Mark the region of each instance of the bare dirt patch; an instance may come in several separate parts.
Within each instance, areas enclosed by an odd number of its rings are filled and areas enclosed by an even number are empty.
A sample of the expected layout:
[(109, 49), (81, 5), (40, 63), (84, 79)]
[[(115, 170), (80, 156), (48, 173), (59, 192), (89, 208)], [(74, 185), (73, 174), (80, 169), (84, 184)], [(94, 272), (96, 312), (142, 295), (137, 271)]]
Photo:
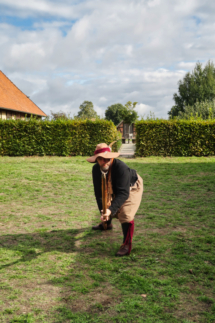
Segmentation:
[(18, 298), (13, 301), (6, 299), (5, 300), (2, 310), (16, 306), (18, 306), (19, 310), (18, 309), (17, 314), (21, 314), (30, 312), (35, 308), (39, 308), (45, 311), (52, 308), (52, 307), (60, 304), (58, 299), (60, 295), (61, 289), (59, 286), (48, 285), (46, 281), (26, 281), (22, 282), (14, 280), (9, 282), (13, 287), (13, 289), (18, 290)]
[(121, 296), (120, 292), (115, 289), (111, 286), (106, 284), (104, 285), (103, 283), (102, 287), (99, 287), (95, 290), (86, 294), (87, 295), (80, 295), (77, 299), (74, 293), (73, 298), (70, 291), (65, 291), (63, 295), (63, 300), (65, 301), (67, 308), (68, 308), (73, 312), (78, 312), (97, 313), (101, 311), (101, 308), (106, 311), (114, 306), (118, 303), (120, 303), (121, 299), (120, 296)]
[(208, 312), (211, 306), (212, 305), (206, 304), (208, 303), (199, 302), (195, 296), (191, 294), (187, 295), (188, 294), (183, 294), (182, 296), (181, 294), (180, 302), (177, 306), (177, 308), (174, 312), (174, 317), (175, 317), (182, 320), (183, 319), (188, 319), (192, 322), (200, 322), (201, 317), (200, 313), (204, 312)]

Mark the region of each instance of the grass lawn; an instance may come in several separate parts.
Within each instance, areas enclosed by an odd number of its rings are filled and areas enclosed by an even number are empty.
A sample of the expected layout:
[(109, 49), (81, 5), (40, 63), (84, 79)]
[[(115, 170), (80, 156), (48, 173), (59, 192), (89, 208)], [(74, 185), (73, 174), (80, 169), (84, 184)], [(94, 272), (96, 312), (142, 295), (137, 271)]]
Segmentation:
[(215, 158), (155, 158), (142, 158), (124, 160), (130, 167), (135, 169), (143, 177), (145, 189), (141, 205), (136, 217), (132, 252), (130, 256), (117, 258), (115, 254), (122, 242), (121, 227), (117, 220), (113, 220), (114, 228), (112, 232), (93, 232), (90, 227), (99, 222), (99, 214), (94, 196), (91, 175), (92, 166), (82, 157), (22, 157), (12, 158), (0, 156), (0, 322), (22, 323), (47, 322), (72, 322), (76, 323), (101, 322), (140, 322), (155, 323), (196, 322), (215, 323)]

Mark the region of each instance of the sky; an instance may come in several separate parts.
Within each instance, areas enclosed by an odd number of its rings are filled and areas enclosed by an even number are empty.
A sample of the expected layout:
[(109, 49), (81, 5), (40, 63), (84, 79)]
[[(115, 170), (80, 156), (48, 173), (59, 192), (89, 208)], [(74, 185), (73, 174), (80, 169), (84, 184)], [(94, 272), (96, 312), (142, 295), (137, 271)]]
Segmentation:
[(127, 101), (138, 102), (136, 109), (140, 117), (146, 117), (151, 111), (158, 118), (168, 118), (168, 112), (174, 104), (173, 95), (178, 89), (178, 81), (182, 79), (188, 71), (192, 71), (196, 63), (200, 62), (204, 65), (210, 60), (215, 63), (215, 2), (210, 0), (110, 0), (10, 0), (0, 0), (0, 70), (37, 105), (48, 115), (52, 112), (64, 111), (72, 117), (78, 113), (79, 107), (85, 100), (93, 102), (95, 110), (101, 117), (105, 117), (105, 110), (111, 105), (117, 103), (125, 104)]

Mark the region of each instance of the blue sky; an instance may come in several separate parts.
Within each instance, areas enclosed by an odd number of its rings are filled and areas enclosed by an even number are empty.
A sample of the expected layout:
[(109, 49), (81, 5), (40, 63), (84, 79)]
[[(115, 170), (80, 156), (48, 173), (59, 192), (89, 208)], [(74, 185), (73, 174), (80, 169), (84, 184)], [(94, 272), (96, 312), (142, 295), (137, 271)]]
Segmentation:
[(214, 22), (215, 4), (211, 1), (190, 0), (189, 2), (164, 0), (103, 0), (85, 1), (9, 0), (0, 0), (0, 36), (1, 50), (0, 69), (27, 95), (48, 115), (52, 111), (64, 111), (73, 115), (77, 115), (80, 104), (85, 100), (92, 101), (98, 114), (103, 116), (107, 107), (118, 102), (124, 104), (129, 100), (138, 102), (137, 109), (140, 116), (146, 115), (151, 111), (158, 117), (168, 118), (167, 113), (174, 103), (172, 98), (177, 89), (178, 82), (187, 72), (192, 70), (198, 60), (204, 64), (210, 59), (215, 62), (215, 53), (214, 42), (215, 26)]

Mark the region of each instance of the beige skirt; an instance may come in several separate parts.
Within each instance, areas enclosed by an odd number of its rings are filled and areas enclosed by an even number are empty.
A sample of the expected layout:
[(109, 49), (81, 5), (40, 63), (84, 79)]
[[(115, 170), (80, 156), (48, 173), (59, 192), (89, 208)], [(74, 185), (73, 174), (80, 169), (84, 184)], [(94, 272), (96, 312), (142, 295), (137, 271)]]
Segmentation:
[(142, 199), (143, 189), (143, 181), (141, 177), (137, 174), (138, 178), (134, 185), (130, 189), (130, 193), (128, 198), (118, 211), (115, 216), (115, 217), (119, 219), (120, 223), (128, 223), (134, 220), (135, 215), (140, 205)]

